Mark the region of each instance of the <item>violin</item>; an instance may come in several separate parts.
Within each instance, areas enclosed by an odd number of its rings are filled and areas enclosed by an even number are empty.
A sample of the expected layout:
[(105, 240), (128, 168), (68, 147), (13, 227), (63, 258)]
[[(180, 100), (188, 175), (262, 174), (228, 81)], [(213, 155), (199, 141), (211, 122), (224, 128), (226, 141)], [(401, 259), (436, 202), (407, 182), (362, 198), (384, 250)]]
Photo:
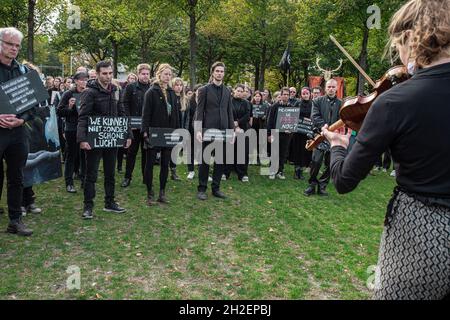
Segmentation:
[[(397, 84), (408, 80), (410, 76), (405, 66), (397, 66), (388, 70), (382, 78), (376, 82), (372, 94), (365, 96), (349, 97), (345, 99), (340, 111), (340, 120), (330, 126), (328, 130), (333, 132), (345, 126), (355, 131), (359, 131), (361, 128), (367, 113), (372, 105), (381, 94), (387, 91)], [(322, 134), (317, 134), (312, 140), (308, 140), (305, 148), (310, 151), (314, 150), (321, 143), (326, 139)]]

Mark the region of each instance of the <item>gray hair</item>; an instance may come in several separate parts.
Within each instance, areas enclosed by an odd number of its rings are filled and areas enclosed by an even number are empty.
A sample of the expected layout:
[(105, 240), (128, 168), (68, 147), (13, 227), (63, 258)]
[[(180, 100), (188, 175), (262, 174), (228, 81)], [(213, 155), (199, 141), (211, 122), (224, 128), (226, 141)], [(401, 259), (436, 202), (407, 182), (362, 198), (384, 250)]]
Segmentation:
[(22, 32), (17, 29), (13, 27), (9, 27), (5, 28), (0, 28), (0, 40), (3, 40), (5, 35), (8, 35), (17, 37), (22, 41), (24, 37)]

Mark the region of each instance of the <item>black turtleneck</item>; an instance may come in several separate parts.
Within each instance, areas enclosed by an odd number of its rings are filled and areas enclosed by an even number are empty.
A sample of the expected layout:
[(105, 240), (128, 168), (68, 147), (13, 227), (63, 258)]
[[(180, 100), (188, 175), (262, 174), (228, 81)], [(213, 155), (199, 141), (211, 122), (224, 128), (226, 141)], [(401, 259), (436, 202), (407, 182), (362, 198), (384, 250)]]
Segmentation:
[(398, 186), (408, 192), (427, 198), (439, 198), (450, 207), (450, 142), (448, 128), (448, 122), (450, 118), (450, 63), (420, 70), (410, 79), (394, 87), (383, 94), (378, 98), (369, 110), (355, 144), (346, 158), (347, 151), (341, 147), (332, 148), (331, 166), (332, 174), (337, 190), (341, 193), (346, 193), (351, 191), (366, 177), (377, 160), (386, 150), (390, 149), (394, 160), (399, 166), (396, 172)]

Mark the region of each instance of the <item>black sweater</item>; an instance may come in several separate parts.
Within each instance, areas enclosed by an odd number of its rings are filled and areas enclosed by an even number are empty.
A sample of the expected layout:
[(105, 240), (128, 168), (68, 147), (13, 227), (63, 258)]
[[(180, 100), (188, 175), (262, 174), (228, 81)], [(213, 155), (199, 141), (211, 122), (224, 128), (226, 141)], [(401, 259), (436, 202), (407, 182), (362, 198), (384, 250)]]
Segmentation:
[(400, 188), (410, 193), (432, 198), (450, 199), (450, 142), (448, 128), (448, 122), (450, 118), (450, 63), (420, 70), (409, 80), (394, 87), (380, 96), (369, 110), (356, 142), (348, 156), (344, 159), (347, 152), (343, 147), (332, 147), (331, 162), (332, 177), (339, 193), (346, 193), (351, 191), (366, 177), (377, 160), (386, 149), (391, 148), (393, 160), (400, 165), (397, 172), (397, 182)]
[(233, 107), (233, 111), (234, 121), (238, 122), (238, 126), (245, 131), (249, 129), (250, 127), (250, 123), (249, 123), (252, 113), (252, 106), (249, 101), (242, 99), (238, 99), (234, 98), (232, 99)]

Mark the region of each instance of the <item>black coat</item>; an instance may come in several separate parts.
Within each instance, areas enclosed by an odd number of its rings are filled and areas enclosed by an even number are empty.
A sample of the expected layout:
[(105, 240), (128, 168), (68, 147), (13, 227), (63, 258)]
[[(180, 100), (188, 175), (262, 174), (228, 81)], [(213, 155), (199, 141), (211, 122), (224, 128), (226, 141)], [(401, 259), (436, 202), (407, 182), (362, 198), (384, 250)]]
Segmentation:
[(302, 99), (298, 105), (299, 108), (300, 106), (300, 117), (305, 118), (311, 118), (312, 106), (312, 100), (306, 101)]
[(238, 121), (238, 126), (245, 131), (249, 129), (250, 127), (250, 123), (249, 123), (252, 113), (252, 105), (246, 100), (233, 98), (232, 100), (233, 104), (233, 109), (234, 121)]
[[(111, 90), (106, 90), (99, 84), (97, 80), (90, 80), (87, 85), (87, 89), (81, 94), (81, 103), (78, 122), (77, 135), (77, 142), (87, 142), (87, 136), (88, 120), (89, 116), (101, 116), (122, 117), (126, 116), (122, 106), (117, 99), (116, 96), (117, 87), (111, 84)], [(131, 129), (129, 129), (128, 137), (130, 140), (132, 136)]]
[[(159, 84), (154, 84), (146, 93), (144, 99), (144, 103), (142, 119), (142, 133), (148, 132), (149, 128), (173, 128), (175, 129), (180, 128), (180, 118), (179, 120), (180, 111), (176, 101), (176, 96), (173, 90), (169, 87), (167, 90), (167, 103), (162, 90)], [(169, 116), (167, 104), (173, 107)]]
[(128, 85), (127, 85), (123, 93), (122, 98), (122, 102), (125, 112), (127, 116), (140, 117), (142, 116), (142, 112), (144, 100), (145, 93), (149, 90), (150, 86), (149, 84), (147, 85), (143, 84), (137, 81)]
[(194, 121), (201, 121), (203, 129), (218, 129), (222, 130), (229, 129), (234, 129), (234, 121), (232, 99), (229, 89), (222, 85), (218, 87), (212, 83), (198, 89), (198, 103)]
[(190, 100), (188, 106), (188, 107), (185, 113), (185, 119), (184, 128), (188, 130), (191, 134), (191, 136), (194, 132), (194, 125), (193, 123), (197, 107), (197, 104), (195, 95), (193, 95)]
[[(65, 118), (65, 131), (77, 131), (78, 121), (78, 108), (81, 104), (81, 93), (78, 93), (75, 88), (65, 92), (62, 97), (57, 108), (57, 116)], [(69, 100), (74, 97), (77, 99), (75, 106), (71, 109), (69, 109)]]
[(313, 122), (314, 126), (320, 129), (326, 124), (331, 125), (338, 121), (340, 117), (339, 113), (342, 106), (342, 101), (336, 97), (332, 99), (327, 96), (323, 96), (313, 100), (313, 104), (312, 108), (311, 119)]

